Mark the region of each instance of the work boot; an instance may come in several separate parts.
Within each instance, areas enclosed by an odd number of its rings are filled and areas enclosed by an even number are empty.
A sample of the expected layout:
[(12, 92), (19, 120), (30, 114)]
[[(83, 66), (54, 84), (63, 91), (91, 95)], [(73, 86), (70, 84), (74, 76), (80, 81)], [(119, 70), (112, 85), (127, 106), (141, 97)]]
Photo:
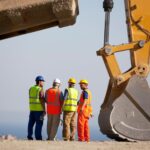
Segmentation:
[(47, 141), (57, 141), (57, 139), (55, 138), (47, 138)]
[(69, 141), (70, 140), (66, 138), (62, 139), (65, 141)]
[(70, 141), (74, 141), (76, 140), (72, 137), (70, 137)]
[(33, 140), (33, 138), (28, 136), (27, 139), (29, 140)]

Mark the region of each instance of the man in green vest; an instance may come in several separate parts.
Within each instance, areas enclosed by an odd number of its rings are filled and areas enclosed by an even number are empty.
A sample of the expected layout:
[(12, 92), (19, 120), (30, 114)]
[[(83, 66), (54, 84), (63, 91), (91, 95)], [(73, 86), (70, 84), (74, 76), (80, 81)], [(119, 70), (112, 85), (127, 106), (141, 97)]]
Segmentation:
[(78, 91), (74, 88), (75, 86), (76, 80), (74, 78), (70, 78), (68, 82), (68, 87), (69, 88), (65, 89), (64, 95), (63, 112), (63, 139), (66, 141), (73, 141), (75, 140), (76, 124), (76, 119), (77, 105), (78, 95)]
[(44, 83), (44, 78), (41, 76), (37, 76), (35, 80), (36, 81), (36, 85), (32, 86), (29, 90), (29, 100), (30, 112), (28, 126), (28, 137), (27, 135), (28, 140), (33, 140), (32, 133), (33, 135), (33, 128), (36, 123), (35, 130), (35, 136), (36, 140), (42, 140), (42, 133), (41, 135), (42, 130), (43, 122), (45, 114), (45, 106), (44, 93), (43, 89)]

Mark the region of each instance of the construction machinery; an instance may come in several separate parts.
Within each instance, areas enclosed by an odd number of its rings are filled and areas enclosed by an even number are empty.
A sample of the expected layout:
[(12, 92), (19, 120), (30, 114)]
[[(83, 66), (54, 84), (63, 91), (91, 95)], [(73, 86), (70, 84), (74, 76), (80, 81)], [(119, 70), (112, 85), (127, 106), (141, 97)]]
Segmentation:
[[(113, 7), (113, 0), (105, 0), (103, 4), (105, 12), (105, 24), (104, 43), (104, 47), (97, 51), (97, 55), (102, 56), (110, 77), (109, 85), (108, 86), (106, 95), (100, 111), (99, 118), (99, 124), (102, 132), (111, 138), (119, 140), (128, 140), (132, 141), (139, 140), (150, 140), (150, 90), (146, 78), (149, 72), (150, 50), (150, 23), (149, 25), (150, 15), (149, 7), (150, 1), (146, 0), (141, 1), (137, 0), (124, 0), (125, 4), (126, 18), (128, 33), (129, 43), (115, 46), (109, 45), (109, 25), (110, 13)], [(127, 50), (130, 51), (131, 64), (131, 68), (126, 72), (122, 73), (120, 69), (117, 61), (115, 57), (115, 53), (125, 51)]]
[(56, 26), (63, 27), (74, 24), (76, 22), (76, 18), (78, 14), (79, 13), (77, 0), (0, 0), (0, 39), (3, 39), (11, 37), (36, 31), (47, 28)]
[[(110, 14), (114, 4), (112, 0), (104, 0), (103, 5), (105, 13), (105, 20), (104, 43), (104, 47), (97, 51), (97, 55), (102, 57), (107, 68), (110, 79), (105, 98), (101, 108), (98, 120), (101, 131), (109, 137), (118, 140), (138, 141), (137, 140), (143, 141), (150, 140), (150, 90), (146, 78), (148, 76), (150, 68), (149, 69), (150, 53), (150, 10), (149, 12), (150, 0), (124, 0), (125, 5), (126, 19), (128, 33), (129, 43), (125, 44), (119, 45), (114, 46), (109, 43), (109, 36)], [(0, 0), (0, 39), (3, 39), (18, 35), (40, 30), (46, 28), (56, 26), (62, 27), (74, 24), (79, 13), (78, 8), (78, 0), (6, 0)], [(131, 68), (125, 72), (121, 72), (119, 65), (114, 55), (118, 52), (127, 51), (127, 49), (130, 53), (131, 63)]]

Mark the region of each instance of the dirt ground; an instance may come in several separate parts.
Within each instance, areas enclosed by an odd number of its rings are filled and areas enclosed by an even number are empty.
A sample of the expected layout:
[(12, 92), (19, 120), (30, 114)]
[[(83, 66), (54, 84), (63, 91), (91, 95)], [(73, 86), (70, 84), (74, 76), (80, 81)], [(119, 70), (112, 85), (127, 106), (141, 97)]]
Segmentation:
[(0, 150), (38, 150), (150, 150), (150, 142), (121, 142), (111, 141), (107, 141), (101, 142), (103, 141), (88, 142), (90, 143), (85, 142), (81, 143), (82, 142), (74, 142), (56, 141), (52, 142), (46, 141), (35, 141), (17, 140), (10, 141), (8, 140), (0, 140)]

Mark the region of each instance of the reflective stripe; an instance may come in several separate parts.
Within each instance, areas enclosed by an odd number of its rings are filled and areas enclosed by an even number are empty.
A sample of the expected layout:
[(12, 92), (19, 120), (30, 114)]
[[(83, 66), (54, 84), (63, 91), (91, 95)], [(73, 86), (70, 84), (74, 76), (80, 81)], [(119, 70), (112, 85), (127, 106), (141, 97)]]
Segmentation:
[(70, 100), (77, 101), (77, 99), (73, 98), (68, 98), (70, 99), (67, 98), (66, 100)]
[(65, 104), (65, 106), (75, 106), (76, 107), (78, 105), (72, 104)]
[(47, 102), (48, 105), (55, 106), (60, 106), (60, 103), (52, 102)]
[(38, 97), (28, 97), (31, 99), (38, 99)]
[(42, 104), (39, 102), (30, 102), (30, 104)]

